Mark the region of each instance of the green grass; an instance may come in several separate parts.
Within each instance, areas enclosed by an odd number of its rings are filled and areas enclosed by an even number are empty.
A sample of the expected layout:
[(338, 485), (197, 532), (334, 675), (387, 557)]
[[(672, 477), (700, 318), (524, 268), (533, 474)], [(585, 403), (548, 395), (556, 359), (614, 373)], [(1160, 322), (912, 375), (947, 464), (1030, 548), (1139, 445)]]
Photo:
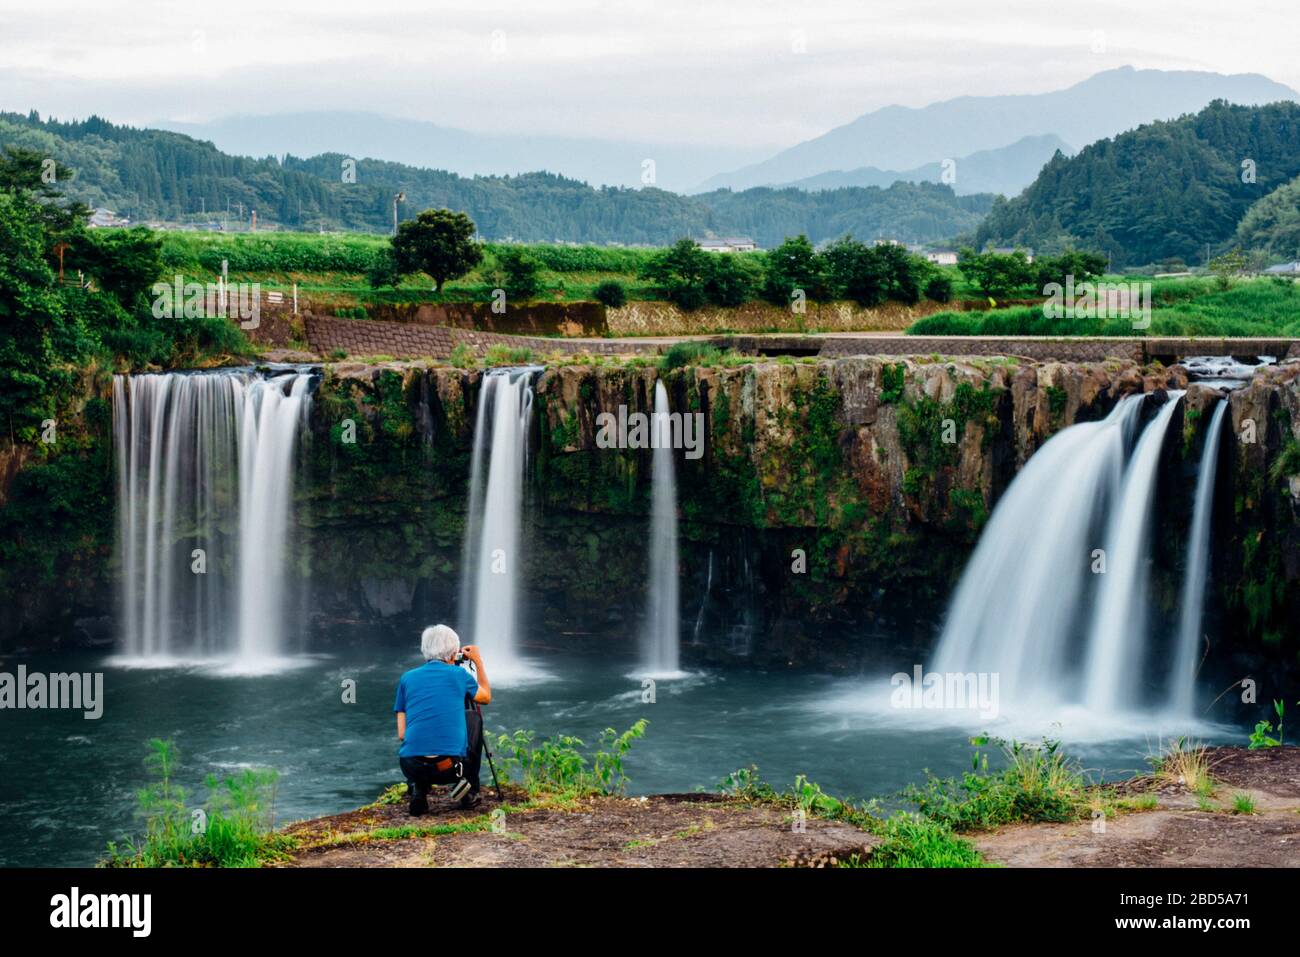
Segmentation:
[(552, 798), (569, 799), (594, 795), (622, 793), (628, 783), (622, 762), (635, 741), (644, 735), (648, 721), (640, 718), (623, 733), (609, 727), (601, 733), (598, 746), (590, 752), (582, 739), (569, 735), (556, 735), (538, 740), (534, 731), (519, 730), (510, 735), (499, 735), (496, 742), (498, 774), (504, 779), (518, 782), (531, 799)]
[(989, 866), (970, 842), (956, 835), (949, 825), (918, 815), (903, 812), (885, 821), (881, 830), (882, 841), (865, 860), (855, 856), (840, 865), (846, 867), (889, 868), (973, 868)]
[(144, 821), (144, 836), (130, 839), (122, 849), (110, 842), (102, 867), (253, 867), (285, 857), (297, 844), (296, 840), (275, 831), (276, 771), (246, 769), (238, 775), (219, 780), (211, 774), (206, 780), (207, 798), (202, 808), (187, 808), (184, 790), (174, 780), (180, 756), (171, 740), (152, 739), (145, 762), (151, 774), (150, 783), (137, 792), (137, 813)]
[(1040, 307), (1017, 307), (979, 312), (941, 312), (922, 318), (907, 329), (909, 335), (1086, 336), (1247, 337), (1300, 336), (1300, 286), (1264, 278), (1237, 280), (1225, 291), (1210, 280), (1192, 279), (1158, 280), (1153, 283), (1151, 325), (1147, 328), (1135, 328), (1131, 319), (1047, 318)]
[(1082, 770), (1059, 750), (1058, 742), (1044, 740), (1039, 746), (990, 738), (975, 738), (971, 743), (980, 746), (991, 743), (997, 746), (1003, 767), (989, 771), (989, 754), (976, 750), (972, 759), (972, 769), (959, 780), (928, 775), (925, 784), (906, 788), (903, 794), (922, 814), (959, 832), (988, 830), (1015, 822), (1064, 822), (1082, 818), (1088, 806), (1086, 786)]

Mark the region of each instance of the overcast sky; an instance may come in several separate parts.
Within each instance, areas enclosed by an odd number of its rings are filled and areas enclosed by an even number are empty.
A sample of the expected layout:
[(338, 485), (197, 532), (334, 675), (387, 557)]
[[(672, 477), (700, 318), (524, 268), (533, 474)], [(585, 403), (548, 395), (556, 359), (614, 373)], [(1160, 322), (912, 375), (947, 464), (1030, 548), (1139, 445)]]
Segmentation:
[(791, 145), (888, 103), (917, 106), (960, 95), (1045, 92), (1116, 66), (1260, 73), (1300, 89), (1294, 5), (1280, 2), (1224, 5), (1220, 0), (1050, 3), (1038, 0), (928, 2), (711, 0), (234, 0), (203, 4), (149, 0), (0, 0), (0, 108), (76, 118), (95, 112), (115, 121), (206, 120), (229, 114), (329, 109), (367, 110), (481, 131), (525, 131), (661, 142), (701, 142), (759, 147)]

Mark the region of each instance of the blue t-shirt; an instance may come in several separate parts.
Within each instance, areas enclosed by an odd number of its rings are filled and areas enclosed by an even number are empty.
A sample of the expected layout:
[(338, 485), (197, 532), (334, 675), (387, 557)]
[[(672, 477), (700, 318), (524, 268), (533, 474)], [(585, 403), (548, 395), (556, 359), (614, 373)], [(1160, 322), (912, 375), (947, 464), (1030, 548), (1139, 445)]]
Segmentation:
[(397, 689), (393, 712), (406, 712), (406, 734), (398, 755), (405, 757), (434, 755), (443, 756), (465, 756), (468, 746), (465, 713), (465, 696), (477, 694), (478, 683), (467, 669), (438, 660), (433, 660), (403, 674)]

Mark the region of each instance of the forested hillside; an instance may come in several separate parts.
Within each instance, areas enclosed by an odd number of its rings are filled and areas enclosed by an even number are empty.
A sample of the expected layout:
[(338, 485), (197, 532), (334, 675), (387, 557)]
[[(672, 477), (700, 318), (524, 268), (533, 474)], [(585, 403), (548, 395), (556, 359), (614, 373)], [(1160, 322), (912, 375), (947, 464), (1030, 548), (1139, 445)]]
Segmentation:
[(1110, 254), (1116, 267), (1180, 260), (1195, 263), (1231, 244), (1239, 223), (1251, 205), (1300, 174), (1300, 104), (1286, 102), (1257, 107), (1234, 106), (1218, 100), (1200, 112), (1174, 121), (1153, 123), (1088, 146), (1069, 159), (1057, 154), (1022, 195), (1010, 201), (997, 201), (974, 235), (977, 246), (987, 243), (1028, 245), (1049, 253), (1076, 245)]
[(259, 224), (291, 227), (385, 231), (391, 227), (393, 194), (404, 192), (403, 219), (432, 206), (467, 211), (487, 239), (664, 245), (683, 236), (744, 234), (766, 247), (777, 246), (786, 236), (805, 233), (815, 242), (851, 233), (866, 238), (883, 236), (915, 242), (939, 241), (974, 229), (993, 202), (989, 195), (956, 197), (947, 185), (897, 183), (887, 189), (856, 188), (810, 193), (795, 189), (722, 190), (692, 198), (657, 189), (597, 188), (543, 171), (509, 177), (468, 177), (393, 163), (326, 154), (306, 159), (292, 157), (255, 159), (225, 155), (210, 144), (180, 134), (118, 126), (99, 118), (63, 123), (29, 115), (0, 113), (0, 144), (29, 147), (74, 171), (66, 193), (92, 206), (104, 206), (135, 220), (192, 221), (258, 215)]

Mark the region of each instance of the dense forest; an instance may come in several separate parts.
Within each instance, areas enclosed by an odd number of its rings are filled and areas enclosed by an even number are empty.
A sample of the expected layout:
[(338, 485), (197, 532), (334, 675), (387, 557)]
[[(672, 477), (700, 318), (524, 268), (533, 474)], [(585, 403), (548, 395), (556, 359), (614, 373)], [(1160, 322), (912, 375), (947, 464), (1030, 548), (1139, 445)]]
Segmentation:
[(445, 207), (469, 213), (487, 240), (665, 245), (682, 236), (745, 235), (770, 249), (789, 236), (804, 233), (815, 243), (850, 233), (864, 238), (889, 237), (911, 242), (933, 242), (973, 230), (992, 204), (991, 195), (956, 196), (947, 185), (898, 183), (888, 188), (850, 188), (811, 193), (795, 189), (720, 190), (691, 198), (658, 189), (598, 188), (548, 172), (466, 178), (447, 172), (327, 153), (303, 160), (295, 157), (253, 159), (226, 155), (210, 144), (176, 133), (118, 126), (99, 118), (64, 123), (30, 114), (0, 113), (0, 146), (15, 145), (35, 150), (73, 171), (66, 193), (93, 207), (106, 207), (135, 221), (195, 222), (204, 219), (246, 221), (256, 209), (260, 224), (294, 228), (384, 231), (391, 228), (394, 193), (406, 194), (399, 214), (408, 219), (421, 209)]
[(1231, 244), (1239, 224), (1251, 205), (1300, 174), (1300, 104), (1287, 102), (1258, 107), (1236, 106), (1217, 100), (1197, 114), (1148, 125), (1090, 145), (1071, 159), (1057, 153), (1025, 192), (1011, 201), (999, 199), (975, 233), (975, 244), (1019, 244), (1051, 253), (1074, 245), (1110, 254), (1115, 268), (1173, 261), (1199, 264)]

